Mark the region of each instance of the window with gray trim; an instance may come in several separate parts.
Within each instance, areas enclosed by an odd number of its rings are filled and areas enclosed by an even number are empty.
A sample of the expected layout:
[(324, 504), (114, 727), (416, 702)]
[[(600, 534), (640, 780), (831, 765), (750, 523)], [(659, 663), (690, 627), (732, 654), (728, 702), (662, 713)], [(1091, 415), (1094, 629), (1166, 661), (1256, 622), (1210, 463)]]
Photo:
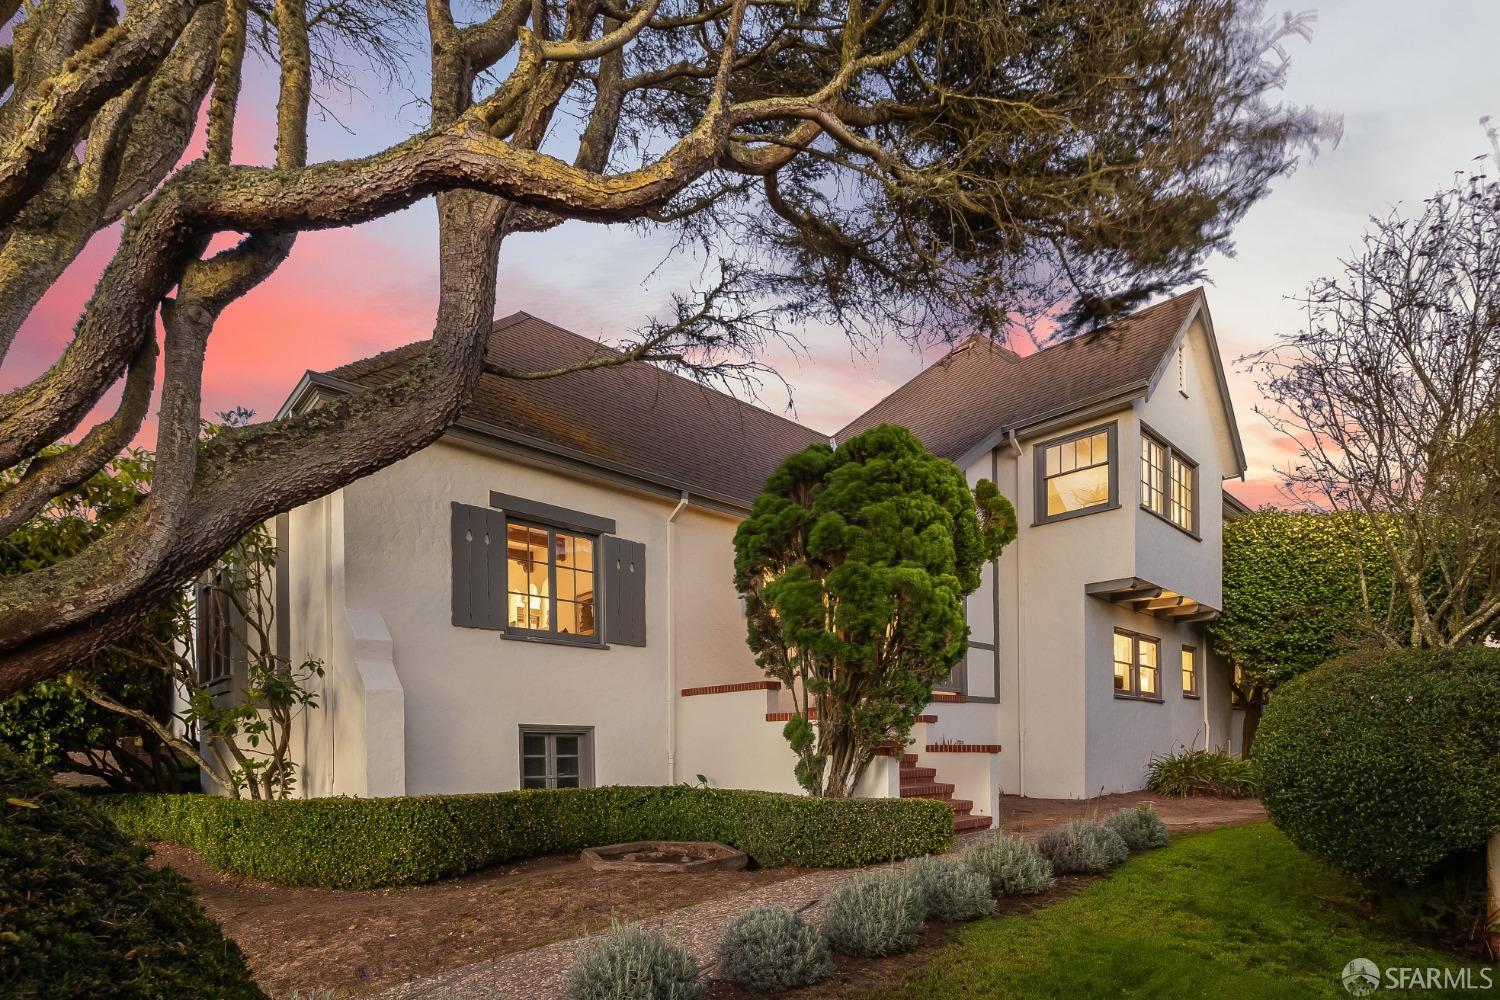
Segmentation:
[(1199, 674), (1197, 663), (1197, 648), (1190, 645), (1182, 645), (1180, 653), (1180, 665), (1182, 680), (1182, 693), (1185, 698), (1199, 698), (1201, 693)]
[(1118, 506), (1116, 424), (1112, 422), (1038, 444), (1035, 449), (1035, 521), (1041, 523), (1083, 515)]
[(1118, 628), (1114, 630), (1113, 651), (1114, 694), (1118, 698), (1130, 698), (1161, 701), (1160, 676), (1160, 641), (1154, 637)]
[(521, 726), (520, 730), (521, 752), (520, 787), (525, 789), (593, 787), (592, 727)]
[(1140, 503), (1142, 508), (1161, 517), (1189, 534), (1197, 534), (1197, 506), (1198, 472), (1197, 465), (1179, 450), (1150, 431), (1143, 431), (1141, 439), (1142, 466)]
[(597, 642), (596, 595), (598, 537), (522, 521), (506, 520), (506, 571), (505, 618), (508, 630), (558, 639)]

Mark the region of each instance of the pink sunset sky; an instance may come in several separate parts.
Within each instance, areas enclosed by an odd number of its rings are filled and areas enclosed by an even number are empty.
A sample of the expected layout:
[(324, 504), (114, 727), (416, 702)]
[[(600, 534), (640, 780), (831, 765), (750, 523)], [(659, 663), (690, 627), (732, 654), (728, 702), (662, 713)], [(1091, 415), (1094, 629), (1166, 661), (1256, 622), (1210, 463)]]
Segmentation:
[[(1287, 299), (1352, 249), (1370, 216), (1398, 202), (1417, 203), (1489, 149), (1479, 117), (1500, 114), (1500, 62), (1493, 60), (1493, 40), (1500, 36), (1500, 4), (1479, 0), (1414, 4), (1397, 0), (1345, 0), (1320, 4), (1311, 43), (1294, 43), (1287, 100), (1343, 115), (1343, 139), (1276, 186), (1239, 227), (1236, 256), (1210, 259), (1208, 295), (1251, 468), (1246, 482), (1227, 485), (1252, 506), (1277, 500), (1275, 467), (1288, 452), (1254, 409), (1261, 396), (1233, 360), (1299, 324), (1297, 308)], [(205, 386), (205, 414), (243, 405), (271, 417), (305, 370), (323, 369), (429, 335), (437, 281), (435, 216), (430, 202), (358, 229), (300, 235), (290, 260), (259, 289), (227, 309), (211, 340)], [(510, 238), (502, 251), (497, 316), (521, 309), (606, 342), (626, 335), (701, 278), (703, 261), (673, 252), (669, 236), (647, 237), (627, 227), (569, 223), (549, 233)], [(811, 327), (800, 330), (807, 354), (768, 356), (793, 391), (768, 383), (759, 401), (821, 431), (835, 430), (942, 353), (920, 352), (894, 340), (867, 354), (855, 353), (836, 331)], [(113, 229), (99, 235), (27, 321), (0, 375), (6, 388), (36, 376), (56, 359), (118, 236)], [(330, 98), (340, 123), (319, 123), (312, 138), (312, 158), (346, 158), (380, 149), (422, 127), (421, 79), (404, 87)], [(236, 159), (263, 163), (270, 155), (269, 100), (256, 100), (260, 116), (242, 112)], [(246, 90), (264, 98), (268, 81), (264, 68)]]

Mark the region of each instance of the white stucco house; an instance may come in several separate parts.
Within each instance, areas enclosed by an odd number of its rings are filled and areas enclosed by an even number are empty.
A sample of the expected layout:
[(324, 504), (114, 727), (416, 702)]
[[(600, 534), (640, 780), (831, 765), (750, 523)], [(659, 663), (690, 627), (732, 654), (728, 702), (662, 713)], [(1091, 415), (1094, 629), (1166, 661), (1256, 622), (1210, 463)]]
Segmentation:
[[(711, 785), (797, 791), (781, 729), (790, 700), (754, 667), (732, 578), (732, 534), (770, 472), (790, 452), (885, 422), (902, 424), (976, 480), (989, 476), (1016, 506), (1021, 530), (969, 600), (970, 652), (918, 724), (907, 752), (880, 759), (864, 781), (868, 795), (923, 795), (951, 802), (961, 828), (989, 826), (1001, 793), (1074, 798), (1141, 787), (1149, 758), (1182, 745), (1228, 746), (1231, 716), (1227, 673), (1203, 633), (1220, 602), (1222, 482), (1246, 468), (1205, 296), (1197, 289), (1132, 315), (1103, 330), (1023, 357), (978, 337), (962, 344), (836, 434), (823, 434), (637, 361), (534, 382), (484, 377), (471, 407), (447, 436), (403, 461), (278, 519), (278, 644), (288, 656), (323, 658), (322, 706), (300, 720), (301, 795), (385, 796), (597, 784), (657, 784), (706, 779)], [(521, 312), (495, 323), (488, 359), (509, 369), (548, 368), (608, 349)], [(392, 378), (426, 347), (417, 343), (301, 380), (284, 407), (290, 413)]]

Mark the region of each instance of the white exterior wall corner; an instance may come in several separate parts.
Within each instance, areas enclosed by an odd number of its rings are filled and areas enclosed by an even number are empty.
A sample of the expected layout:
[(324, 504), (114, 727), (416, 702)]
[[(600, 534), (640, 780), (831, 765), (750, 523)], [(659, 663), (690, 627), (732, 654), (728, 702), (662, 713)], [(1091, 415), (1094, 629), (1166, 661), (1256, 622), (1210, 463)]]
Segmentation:
[[(1183, 334), (1183, 378), (1180, 386), (1175, 352), (1166, 359), (1167, 367), (1151, 394), (1135, 403), (1135, 430), (1120, 441), (1121, 505), (1130, 517), (1135, 556), (1132, 570), (1095, 579), (1139, 577), (1215, 608), (1222, 608), (1222, 479), (1238, 472), (1233, 428), (1228, 421), (1211, 354), (1212, 346), (1200, 315)], [(1150, 758), (1186, 746), (1221, 745), (1229, 730), (1228, 682), (1216, 658), (1211, 657), (1203, 625), (1173, 623), (1089, 597), (1088, 606), (1087, 762), (1085, 778), (1088, 795), (1142, 788)], [(1141, 507), (1141, 431), (1145, 428), (1198, 464), (1197, 539)], [(1161, 703), (1115, 698), (1112, 679), (1113, 633), (1116, 626), (1160, 639)], [(1184, 644), (1195, 647), (1204, 694), (1202, 700), (1182, 697), (1179, 653)]]

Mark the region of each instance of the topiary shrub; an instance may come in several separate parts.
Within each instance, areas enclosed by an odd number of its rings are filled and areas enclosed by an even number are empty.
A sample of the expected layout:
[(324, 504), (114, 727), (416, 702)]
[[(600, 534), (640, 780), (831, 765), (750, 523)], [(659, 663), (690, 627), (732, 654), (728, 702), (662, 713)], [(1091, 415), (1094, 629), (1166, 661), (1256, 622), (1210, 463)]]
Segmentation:
[(1179, 797), (1210, 796), (1233, 798), (1254, 797), (1257, 793), (1256, 771), (1253, 761), (1232, 757), (1222, 749), (1184, 749), (1176, 753), (1155, 757), (1148, 763), (1147, 790), (1161, 794)]
[(70, 997), (117, 996), (205, 998), (262, 998), (239, 949), (202, 910), (188, 881), (169, 869), (153, 870), (146, 862), (148, 851), (131, 843), (80, 796), (59, 786), (0, 748), (0, 954), (0, 995), (15, 997)]
[(922, 900), (925, 919), (935, 919), (946, 922), (955, 922), (975, 919), (993, 912), (994, 902), (988, 879), (956, 860), (930, 856), (917, 859), (906, 866), (906, 877), (913, 882)]
[(881, 871), (854, 876), (830, 895), (823, 924), (824, 934), (835, 951), (858, 957), (874, 957), (902, 953), (914, 947), (920, 935), (924, 919), (924, 903), (916, 885), (901, 872)]
[(1265, 804), (1273, 822), (1295, 843), (1353, 876), (1417, 882), (1452, 854), (1478, 849), (1500, 825), (1500, 649), (1472, 647), (1441, 651), (1405, 651), (1357, 654), (1329, 663), (1280, 688), (1265, 714), (1255, 752)]
[(1130, 850), (1143, 850), (1164, 847), (1168, 841), (1168, 833), (1165, 825), (1151, 804), (1146, 803), (1133, 807), (1123, 808), (1112, 813), (1104, 819), (1104, 825), (1118, 834)]
[(698, 964), (691, 954), (669, 943), (661, 934), (633, 925), (617, 925), (608, 932), (579, 950), (570, 971), (568, 993), (570, 1000), (694, 1000), (705, 995), (706, 986), (700, 978)]
[(821, 982), (833, 974), (834, 966), (829, 947), (822, 933), (797, 914), (787, 909), (766, 907), (748, 910), (728, 925), (717, 949), (717, 973), (719, 977), (757, 991), (779, 991)]
[(1128, 858), (1129, 850), (1122, 838), (1112, 830), (1093, 820), (1074, 819), (1069, 821), (1063, 827), (1046, 830), (1037, 840), (1037, 848), (1051, 864), (1055, 873), (1098, 874), (1117, 866)]
[(202, 795), (101, 795), (95, 802), (128, 834), (137, 840), (163, 840), (190, 846), (211, 866), (275, 883), (357, 889), (425, 883), (515, 859), (638, 840), (706, 840), (731, 844), (765, 867), (849, 867), (945, 851), (953, 838), (952, 811), (940, 802), (916, 799), (825, 799), (757, 791), (676, 786), (611, 786), (579, 789), (545, 789), (465, 795), (253, 801)]
[(998, 832), (993, 839), (968, 848), (963, 857), (963, 863), (988, 881), (991, 893), (996, 897), (1036, 894), (1051, 888), (1055, 882), (1052, 866), (1035, 845), (1018, 837)]

